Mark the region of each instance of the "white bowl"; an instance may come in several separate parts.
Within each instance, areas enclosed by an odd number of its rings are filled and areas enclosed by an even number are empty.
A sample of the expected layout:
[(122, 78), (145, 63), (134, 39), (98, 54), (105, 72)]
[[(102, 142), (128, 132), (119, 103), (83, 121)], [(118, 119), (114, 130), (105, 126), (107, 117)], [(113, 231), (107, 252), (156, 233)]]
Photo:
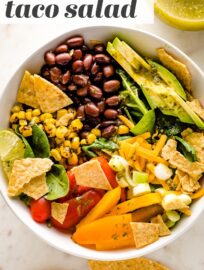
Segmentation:
[[(15, 101), (16, 94), (18, 89), (19, 83), (25, 70), (29, 70), (31, 72), (38, 72), (43, 63), (43, 58), (44, 52), (54, 47), (59, 44), (70, 36), (80, 34), (85, 37), (86, 43), (93, 39), (106, 41), (111, 40), (116, 36), (123, 38), (139, 52), (145, 56), (156, 57), (155, 50), (156, 48), (163, 47), (181, 59), (188, 67), (192, 75), (193, 83), (193, 94), (204, 103), (204, 94), (203, 90), (204, 80), (204, 75), (198, 66), (186, 55), (177, 48), (168, 42), (152, 34), (139, 30), (128, 28), (101, 26), (91, 27), (81, 28), (64, 34), (49, 42), (44, 46), (39, 49), (26, 60), (18, 69), (9, 81), (0, 98), (1, 129), (8, 127), (9, 115), (10, 109)], [(146, 255), (163, 247), (176, 239), (191, 227), (201, 213), (204, 207), (204, 198), (197, 201), (192, 205), (192, 216), (187, 218), (183, 218), (179, 224), (175, 228), (170, 236), (161, 238), (156, 242), (148, 246), (141, 249), (130, 248), (114, 251), (95, 251), (75, 244), (68, 235), (61, 233), (54, 229), (50, 229), (33, 221), (29, 211), (21, 201), (9, 198), (7, 194), (7, 182), (1, 170), (0, 172), (0, 190), (5, 200), (11, 209), (20, 220), (27, 226), (39, 237), (57, 249), (70, 254), (81, 257), (98, 260), (121, 260)]]

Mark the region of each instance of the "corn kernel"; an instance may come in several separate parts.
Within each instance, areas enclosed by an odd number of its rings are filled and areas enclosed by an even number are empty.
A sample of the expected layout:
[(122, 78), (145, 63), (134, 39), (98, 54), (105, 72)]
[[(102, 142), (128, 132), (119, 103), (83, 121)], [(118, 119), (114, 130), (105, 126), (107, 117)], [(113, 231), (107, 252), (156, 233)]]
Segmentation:
[(76, 137), (72, 139), (71, 146), (72, 149), (78, 149), (80, 144), (80, 140), (79, 137)]
[(86, 145), (87, 143), (86, 139), (82, 139), (80, 142), (81, 145)]
[(56, 133), (56, 137), (60, 138), (60, 139), (64, 138), (68, 130), (67, 127), (63, 126), (59, 126), (61, 127), (58, 127)]
[(65, 147), (61, 146), (60, 148), (60, 152), (61, 156), (65, 158), (69, 158), (71, 156), (70, 149), (69, 147)]
[(31, 112), (32, 114), (32, 109), (26, 109), (26, 112)]
[(52, 114), (48, 113), (43, 113), (45, 114), (41, 114), (40, 117), (40, 121), (43, 122), (48, 119), (52, 119), (53, 118)]
[(56, 144), (59, 145), (64, 144), (64, 140), (65, 142), (64, 138), (61, 139), (56, 137), (55, 140)]
[(28, 111), (26, 111), (25, 116), (26, 120), (31, 121), (32, 117), (32, 112)]
[(57, 130), (55, 126), (54, 126), (49, 130), (48, 135), (50, 137), (55, 137), (56, 136), (56, 132)]
[(21, 120), (24, 120), (25, 118), (25, 112), (24, 111), (20, 111), (18, 114), (18, 118)]
[(67, 167), (66, 160), (65, 158), (61, 158), (61, 161), (60, 159), (59, 164), (64, 166), (66, 168)]
[(32, 136), (32, 127), (28, 126), (30, 127), (26, 126), (25, 125), (23, 132), (22, 130), (22, 134), (25, 138), (26, 137)]
[(75, 132), (71, 132), (69, 136), (67, 137), (70, 139), (72, 139), (78, 136), (79, 135)]
[(88, 144), (92, 144), (96, 139), (96, 135), (95, 135), (91, 133), (91, 135), (90, 133), (87, 137), (87, 140)]
[(82, 151), (80, 146), (79, 148), (76, 149), (78, 150), (74, 150), (77, 155), (81, 154)]
[(78, 157), (76, 153), (72, 153), (70, 157), (69, 156), (68, 161), (69, 165), (70, 165), (74, 166), (78, 164)]
[(32, 112), (32, 116), (36, 117), (34, 116), (40, 116), (41, 115), (41, 111), (38, 109), (34, 109)]
[(66, 111), (69, 113), (73, 114), (73, 120), (76, 116), (76, 110), (74, 108), (70, 108)]
[(49, 133), (53, 130), (52, 129), (56, 128), (54, 124), (46, 124), (48, 125), (44, 125), (44, 128), (47, 133)]
[(57, 113), (57, 119), (59, 119), (66, 114), (67, 114), (67, 110), (65, 109), (60, 109), (62, 110), (58, 110)]
[(81, 130), (83, 128), (83, 124), (80, 119), (76, 119), (72, 121), (71, 124), (71, 128), (76, 131)]
[(56, 161), (60, 161), (62, 157), (61, 158), (60, 152), (56, 149), (52, 149), (50, 153), (51, 153), (51, 155)]
[(95, 137), (101, 137), (101, 133), (100, 129), (95, 128), (91, 130), (91, 133), (95, 135), (97, 136)]
[(20, 127), (21, 126), (26, 126), (28, 124), (26, 120), (19, 120)]
[(40, 121), (39, 117), (35, 116), (36, 117), (32, 117), (31, 122), (31, 123), (36, 124), (38, 124)]
[(16, 129), (18, 125), (16, 124), (12, 124), (12, 129), (15, 130), (16, 130)]
[(21, 111), (21, 107), (18, 105), (14, 105), (12, 109), (11, 110), (12, 113), (17, 113)]
[[(52, 118), (48, 118), (44, 120), (44, 125), (49, 125), (57, 123), (56, 122), (56, 120)], [(41, 121), (42, 121), (42, 120), (41, 119)]]
[(13, 113), (10, 117), (10, 121), (9, 119), (10, 123), (16, 123), (18, 120), (18, 113)]
[(71, 142), (69, 140), (65, 140), (64, 142), (64, 146), (67, 147), (71, 147)]
[(129, 129), (126, 125), (120, 125), (118, 128), (118, 132), (116, 132), (120, 135), (128, 134), (130, 130)]

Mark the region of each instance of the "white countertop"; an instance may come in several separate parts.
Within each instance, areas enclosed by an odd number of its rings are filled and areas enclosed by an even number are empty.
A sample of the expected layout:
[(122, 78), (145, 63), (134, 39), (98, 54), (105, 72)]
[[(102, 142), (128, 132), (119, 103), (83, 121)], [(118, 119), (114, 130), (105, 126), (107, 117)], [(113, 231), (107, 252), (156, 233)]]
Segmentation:
[[(64, 254), (54, 249), (43, 242), (39, 239), (15, 217), (0, 196), (0, 270), (49, 270), (84, 270), (88, 269), (85, 260)], [(65, 25), (53, 25), (50, 27), (47, 25), (0, 25), (0, 93), (11, 74), (15, 71), (19, 64), (37, 48), (56, 36), (69, 30), (69, 26)], [(160, 261), (166, 264), (173, 270), (204, 270), (204, 257), (203, 253), (204, 247), (203, 235), (204, 229), (204, 213), (187, 233), (170, 245), (156, 252), (152, 253), (149, 257)], [(173, 43), (177, 46), (195, 61), (200, 67), (204, 69), (204, 55), (203, 51), (204, 37), (204, 31), (198, 32), (185, 32), (173, 29), (156, 20), (154, 25), (144, 26), (138, 27), (156, 34), (164, 38)]]

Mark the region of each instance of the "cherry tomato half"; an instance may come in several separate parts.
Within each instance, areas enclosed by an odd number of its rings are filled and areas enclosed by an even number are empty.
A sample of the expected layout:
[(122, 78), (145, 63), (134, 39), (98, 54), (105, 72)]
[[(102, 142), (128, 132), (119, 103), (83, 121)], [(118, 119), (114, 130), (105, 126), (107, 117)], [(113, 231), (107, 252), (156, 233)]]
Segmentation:
[(39, 223), (43, 223), (48, 219), (50, 218), (51, 212), (51, 203), (45, 199), (43, 198), (41, 198), (37, 200), (32, 200), (31, 202), (31, 206), (30, 208), (32, 217), (35, 221)]
[(76, 193), (76, 180), (74, 175), (72, 171), (68, 171), (67, 173), (69, 182), (69, 191), (67, 195), (57, 200), (57, 202), (61, 203), (65, 202), (70, 199), (74, 197), (75, 197)]
[(98, 160), (101, 166), (101, 167), (110, 183), (110, 186), (111, 184), (112, 188), (114, 188), (118, 186), (118, 184), (116, 180), (116, 174), (111, 168), (108, 163), (107, 159), (105, 157), (101, 156), (100, 157), (94, 158), (94, 159)]
[(78, 224), (81, 219), (86, 216), (91, 209), (100, 201), (101, 197), (99, 193), (93, 190), (91, 190), (78, 197), (77, 197), (66, 202), (69, 204), (67, 214), (63, 223), (64, 224), (59, 223), (58, 221), (53, 218), (51, 218), (51, 222), (53, 226), (59, 229), (69, 229), (74, 226)]

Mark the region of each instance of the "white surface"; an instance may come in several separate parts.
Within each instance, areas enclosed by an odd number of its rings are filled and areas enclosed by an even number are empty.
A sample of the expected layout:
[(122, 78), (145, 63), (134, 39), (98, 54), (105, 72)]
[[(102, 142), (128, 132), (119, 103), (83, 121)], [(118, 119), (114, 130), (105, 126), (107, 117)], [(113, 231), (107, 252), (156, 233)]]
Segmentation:
[[(86, 269), (79, 263), (84, 263), (84, 260), (80, 260), (60, 253), (48, 247), (37, 238), (11, 214), (9, 210), (5, 210), (6, 207), (1, 202), (0, 221), (1, 219), (0, 230), (0, 269), (26, 269), (30, 270), (39, 269)], [(18, 64), (37, 47), (53, 37), (67, 30), (67, 27), (61, 27), (60, 31), (58, 26), (52, 26), (52, 33), (48, 27), (36, 26), (1, 26), (0, 31), (1, 48), (0, 52), (1, 66), (0, 81), (2, 85), (6, 82), (6, 78), (13, 72)], [(200, 270), (204, 268), (204, 263), (202, 253), (203, 244), (200, 240), (202, 236), (202, 222), (203, 216), (194, 226), (192, 230), (187, 233), (181, 238), (172, 244), (156, 253), (152, 254), (152, 257), (162, 261), (177, 270), (186, 269), (193, 269)], [(175, 30), (156, 22), (154, 26), (142, 28), (158, 34), (177, 45), (197, 62), (200, 66), (204, 65), (204, 56), (201, 51), (204, 38), (203, 32), (195, 33), (188, 33)]]

